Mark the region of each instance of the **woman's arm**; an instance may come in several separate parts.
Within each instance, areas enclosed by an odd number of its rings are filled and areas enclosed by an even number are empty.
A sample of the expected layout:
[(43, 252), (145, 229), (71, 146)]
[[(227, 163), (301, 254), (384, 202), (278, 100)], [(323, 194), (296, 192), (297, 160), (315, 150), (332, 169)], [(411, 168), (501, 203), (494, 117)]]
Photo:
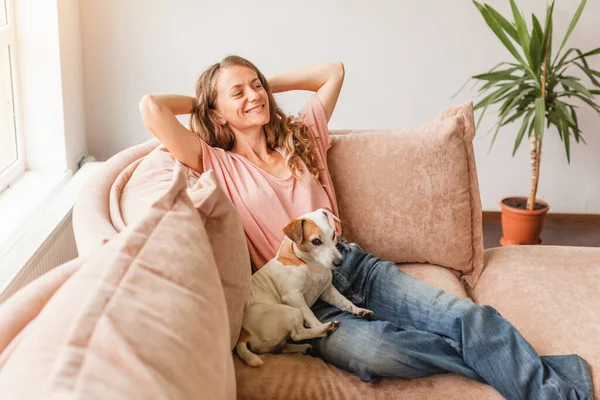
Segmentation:
[(175, 116), (190, 113), (195, 99), (189, 96), (166, 94), (148, 94), (143, 97), (139, 104), (140, 112), (145, 125), (161, 142), (178, 161), (200, 173), (203, 173), (202, 152), (199, 140), (194, 133), (187, 129), (179, 122)]
[(321, 64), (308, 66), (282, 73), (268, 79), (270, 88), (273, 93), (283, 92), (293, 90), (305, 90), (314, 91), (324, 107), (328, 121), (333, 112), (339, 96), (344, 79), (344, 65), (340, 62), (332, 62), (334, 63)]

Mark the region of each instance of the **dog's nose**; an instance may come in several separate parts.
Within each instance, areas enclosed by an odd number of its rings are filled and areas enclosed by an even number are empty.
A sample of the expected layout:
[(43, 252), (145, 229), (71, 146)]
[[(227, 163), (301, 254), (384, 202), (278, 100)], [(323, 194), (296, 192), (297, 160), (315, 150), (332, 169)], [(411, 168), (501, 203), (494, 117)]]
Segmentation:
[(335, 260), (333, 263), (335, 267), (340, 267), (343, 263), (343, 259), (340, 258), (340, 259)]

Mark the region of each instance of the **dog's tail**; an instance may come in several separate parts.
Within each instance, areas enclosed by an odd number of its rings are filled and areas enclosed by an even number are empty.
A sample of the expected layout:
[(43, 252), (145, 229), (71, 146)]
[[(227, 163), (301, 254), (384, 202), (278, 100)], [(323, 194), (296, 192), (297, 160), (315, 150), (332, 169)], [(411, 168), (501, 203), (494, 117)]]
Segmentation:
[(249, 332), (242, 328), (241, 332), (240, 337), (236, 345), (236, 350), (240, 358), (248, 365), (252, 367), (262, 366), (263, 362), (259, 356), (251, 352), (248, 346), (248, 342), (250, 338)]

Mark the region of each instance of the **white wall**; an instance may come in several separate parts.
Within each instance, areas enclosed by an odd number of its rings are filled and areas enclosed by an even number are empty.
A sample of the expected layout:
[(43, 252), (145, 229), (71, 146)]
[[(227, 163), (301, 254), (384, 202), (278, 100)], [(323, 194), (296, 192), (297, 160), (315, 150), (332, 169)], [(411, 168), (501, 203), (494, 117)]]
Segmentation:
[[(204, 69), (227, 54), (238, 54), (249, 58), (267, 75), (306, 64), (340, 60), (346, 65), (346, 82), (330, 125), (331, 129), (360, 128), (395, 128), (421, 124), (449, 105), (470, 100), (476, 93), (466, 91), (455, 98), (450, 98), (469, 76), (483, 72), (502, 60), (510, 61), (510, 55), (487, 27), (471, 1), (321, 0), (290, 1), (274, 0), (248, 1), (148, 0), (82, 0), (81, 4), (88, 143), (90, 153), (103, 160), (120, 150), (149, 138), (151, 134), (143, 127), (137, 106), (142, 95), (149, 92), (177, 92), (193, 95), (195, 80)], [(600, 213), (600, 119), (591, 111), (583, 108), (578, 116), (588, 145), (573, 146), (571, 166), (567, 164), (562, 144), (556, 132), (549, 132), (544, 143), (541, 177), (538, 195), (549, 202), (553, 212), (580, 213)], [(491, 153), (487, 155), (491, 136), (482, 136), (492, 126), (493, 116), (482, 124), (475, 142), (475, 148), (484, 210), (498, 210), (500, 198), (510, 195), (527, 195), (531, 180), (527, 146), (523, 146), (513, 160), (510, 155), (518, 126), (514, 125), (502, 130)], [(569, 43), (585, 51), (600, 46), (600, 29), (593, 16), (600, 15), (600, 1), (590, 1)], [(558, 0), (556, 6), (555, 33), (562, 37), (579, 0)], [(279, 102), (287, 112), (297, 112), (307, 93), (278, 95)], [(544, 10), (546, 0), (517, 0), (526, 15)], [(510, 11), (508, 0), (489, 0), (501, 13)], [(591, 65), (600, 70), (599, 56)]]

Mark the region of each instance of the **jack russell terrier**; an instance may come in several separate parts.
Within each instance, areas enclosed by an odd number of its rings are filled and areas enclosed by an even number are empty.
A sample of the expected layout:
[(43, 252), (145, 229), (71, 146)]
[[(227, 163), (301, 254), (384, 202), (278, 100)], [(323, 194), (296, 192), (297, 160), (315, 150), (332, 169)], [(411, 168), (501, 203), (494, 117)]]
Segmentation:
[(289, 223), (283, 230), (285, 236), (276, 256), (253, 275), (250, 294), (245, 307), (240, 337), (236, 346), (237, 353), (248, 366), (260, 366), (263, 362), (256, 354), (271, 352), (276, 353), (305, 353), (313, 347), (308, 344), (290, 344), (287, 340), (296, 341), (324, 337), (338, 328), (340, 321), (321, 323), (312, 312), (310, 308), (319, 298), (329, 304), (363, 318), (370, 316), (374, 312), (356, 306), (341, 294), (332, 284), (332, 270), (341, 265), (343, 260), (336, 246), (335, 230), (329, 222), (329, 215), (336, 221), (341, 222), (328, 208), (322, 208), (313, 212), (305, 214)]

